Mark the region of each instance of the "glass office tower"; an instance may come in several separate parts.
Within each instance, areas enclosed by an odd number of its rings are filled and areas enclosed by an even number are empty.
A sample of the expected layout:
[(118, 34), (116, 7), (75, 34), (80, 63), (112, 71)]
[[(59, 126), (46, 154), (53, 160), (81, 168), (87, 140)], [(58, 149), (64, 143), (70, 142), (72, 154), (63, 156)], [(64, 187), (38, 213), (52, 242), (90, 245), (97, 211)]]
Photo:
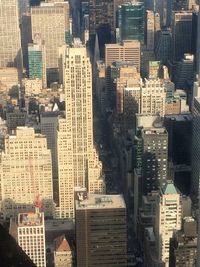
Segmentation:
[(144, 3), (142, 2), (137, 2), (133, 3), (127, 3), (120, 6), (119, 7), (118, 23), (119, 27), (120, 36), (120, 40), (139, 40), (143, 45), (144, 41), (144, 28), (145, 14), (145, 10)]

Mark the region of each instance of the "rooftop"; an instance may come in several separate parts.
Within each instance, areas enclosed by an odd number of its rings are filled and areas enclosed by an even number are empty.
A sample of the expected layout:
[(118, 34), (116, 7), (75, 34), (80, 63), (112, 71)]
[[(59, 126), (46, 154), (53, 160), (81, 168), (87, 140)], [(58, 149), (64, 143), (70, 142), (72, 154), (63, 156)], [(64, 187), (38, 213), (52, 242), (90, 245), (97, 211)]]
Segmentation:
[(144, 129), (143, 132), (145, 135), (157, 135), (166, 134), (167, 132), (165, 128), (163, 127), (161, 128), (152, 128)]
[(67, 240), (66, 239), (65, 235), (64, 234), (56, 238), (54, 242), (55, 242), (55, 250), (56, 252), (71, 251), (71, 249)]
[(165, 195), (175, 194), (179, 194), (178, 193), (172, 181), (167, 181), (167, 182), (161, 189), (161, 193)]
[(39, 226), (41, 226), (43, 224), (44, 220), (44, 213), (28, 212), (30, 213), (20, 213), (18, 216), (18, 226), (21, 227)]
[(70, 231), (74, 230), (74, 225), (73, 220), (69, 219), (52, 219), (50, 220), (45, 220), (45, 231), (60, 231), (64, 230), (66, 231)]
[(77, 210), (86, 209), (104, 209), (121, 208), (126, 208), (126, 207), (123, 196), (121, 195), (105, 195), (93, 194), (89, 194), (87, 199), (86, 199), (82, 201), (76, 201), (76, 208)]
[(176, 121), (192, 121), (193, 116), (192, 115), (191, 113), (187, 113), (185, 114), (181, 114), (173, 115), (175, 114), (169, 115), (165, 115), (166, 120), (167, 119), (170, 119)]

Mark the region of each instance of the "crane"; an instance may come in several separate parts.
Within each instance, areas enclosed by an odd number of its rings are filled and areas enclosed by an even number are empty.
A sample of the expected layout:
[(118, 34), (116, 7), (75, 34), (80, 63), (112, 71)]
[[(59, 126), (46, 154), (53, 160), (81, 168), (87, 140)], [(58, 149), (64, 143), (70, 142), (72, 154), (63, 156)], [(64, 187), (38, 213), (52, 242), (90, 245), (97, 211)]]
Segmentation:
[(39, 198), (39, 195), (36, 189), (35, 183), (35, 179), (33, 169), (32, 159), (30, 157), (29, 159), (29, 167), (30, 175), (32, 182), (33, 190), (34, 194), (34, 198), (33, 203), (35, 205), (36, 213), (40, 213), (39, 212), (42, 207), (42, 203)]

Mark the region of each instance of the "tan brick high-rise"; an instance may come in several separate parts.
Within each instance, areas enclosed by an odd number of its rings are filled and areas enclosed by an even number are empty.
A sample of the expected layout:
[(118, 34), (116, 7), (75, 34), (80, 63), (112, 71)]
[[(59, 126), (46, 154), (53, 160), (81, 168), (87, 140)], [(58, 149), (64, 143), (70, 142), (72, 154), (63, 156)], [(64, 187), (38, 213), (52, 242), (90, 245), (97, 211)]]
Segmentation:
[(59, 121), (58, 142), (58, 159), (59, 193), (59, 198), (60, 206), (59, 217), (74, 217), (74, 187), (86, 187), (90, 193), (103, 193), (105, 190), (104, 177), (102, 173), (102, 163), (99, 161), (98, 156), (93, 143), (93, 127), (92, 94), (92, 77), (90, 60), (87, 54), (86, 48), (79, 43), (75, 43), (74, 47), (63, 47), (61, 53), (62, 63), (63, 83), (65, 92), (66, 118)]
[(34, 43), (38, 43), (38, 41), (44, 41), (46, 50), (46, 61), (47, 73), (52, 72), (56, 73), (56, 69), (58, 68), (58, 47), (64, 45), (66, 41), (66, 37), (69, 33), (69, 2), (61, 2), (59, 3), (43, 3), (39, 6), (31, 7), (31, 12), (32, 36)]
[(35, 134), (33, 128), (22, 127), (18, 127), (16, 131), (16, 135), (8, 135), (5, 139), (5, 151), (0, 156), (0, 177), (1, 185), (0, 198), (2, 211), (4, 218), (14, 216), (21, 212), (34, 211), (34, 203), (35, 202), (37, 195), (43, 204), (43, 208), (45, 215), (50, 216), (52, 215), (53, 207), (53, 197), (52, 174), (52, 170), (51, 153), (49, 149), (47, 149), (47, 141), (45, 136), (40, 134)]
[(0, 53), (0, 67), (11, 67), (15, 66), (19, 68), (21, 68), (22, 64), (22, 61), (21, 42), (19, 24), (18, 7), (18, 1), (16, 0), (1, 0), (0, 3), (0, 48), (1, 46)]

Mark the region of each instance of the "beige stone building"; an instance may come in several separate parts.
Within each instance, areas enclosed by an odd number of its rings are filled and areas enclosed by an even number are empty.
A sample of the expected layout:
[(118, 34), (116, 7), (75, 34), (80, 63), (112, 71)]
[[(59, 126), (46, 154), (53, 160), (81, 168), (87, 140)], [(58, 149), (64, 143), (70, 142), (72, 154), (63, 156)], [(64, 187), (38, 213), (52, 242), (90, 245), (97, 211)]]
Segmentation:
[(19, 83), (19, 79), (18, 72), (17, 68), (9, 67), (5, 67), (7, 68), (0, 68), (0, 91), (6, 91), (8, 93), (9, 90), (17, 87)]
[(156, 242), (157, 246), (157, 251), (158, 259), (165, 263), (165, 267), (169, 267), (169, 250), (170, 238), (172, 238), (174, 230), (181, 230), (181, 217), (182, 213), (181, 198), (180, 194), (177, 191), (173, 183), (169, 181), (161, 188), (159, 198), (157, 202), (156, 212), (155, 229)]
[[(136, 93), (136, 96), (137, 100), (140, 100), (140, 75), (137, 71), (136, 67), (132, 66), (122, 66), (119, 70), (119, 78), (116, 79), (116, 107), (117, 113), (122, 113), (129, 109), (130, 105), (131, 107), (133, 103), (134, 102), (130, 103), (133, 99)], [(137, 101), (139, 106), (141, 101)]]
[(105, 62), (106, 68), (110, 66), (113, 62), (118, 61), (129, 61), (134, 63), (135, 67), (137, 67), (138, 71), (140, 70), (140, 42), (136, 40), (131, 40), (133, 41), (123, 41), (122, 43), (116, 44), (106, 44), (105, 47)]
[(42, 80), (40, 79), (37, 78), (33, 79), (24, 79), (23, 82), (25, 89), (25, 95), (27, 96), (38, 95), (42, 93), (42, 87), (43, 89)]
[(58, 140), (58, 165), (59, 187), (59, 217), (74, 217), (74, 186), (86, 187), (89, 192), (94, 193), (103, 193), (105, 190), (104, 176), (102, 172), (102, 164), (99, 160), (93, 141), (93, 118), (92, 95), (92, 77), (91, 64), (85, 47), (77, 41), (75, 41), (74, 47), (63, 47), (63, 54), (61, 55), (63, 64), (60, 71), (63, 73), (63, 83), (65, 94), (66, 114), (66, 118), (59, 121)]
[(66, 41), (66, 37), (69, 33), (70, 29), (69, 20), (69, 3), (67, 2), (59, 3), (55, 3), (51, 1), (51, 3), (43, 3), (39, 6), (31, 7), (31, 14), (32, 34), (33, 42), (36, 43), (40, 42), (41, 40), (44, 41), (46, 52), (46, 57), (47, 79), (49, 80), (48, 72), (55, 74), (55, 78), (57, 76), (58, 60), (58, 47), (64, 45)]
[(47, 149), (47, 141), (45, 136), (40, 134), (35, 134), (34, 129), (25, 127), (18, 127), (16, 130), (16, 135), (8, 135), (5, 139), (5, 149), (0, 156), (0, 161), (1, 201), (1, 209), (4, 218), (8, 218), (22, 212), (32, 211), (34, 209), (36, 198), (39, 198), (43, 205), (43, 209), (46, 216), (52, 216), (53, 212), (53, 197), (52, 174), (52, 167), (51, 154), (49, 149)]
[(55, 267), (72, 267), (73, 265), (73, 259), (72, 251), (68, 242), (65, 236), (66, 235), (62, 235), (55, 239), (54, 244), (54, 261)]
[(22, 64), (22, 60), (21, 41), (19, 24), (18, 7), (18, 1), (16, 0), (1, 0), (0, 3), (0, 48), (1, 46), (0, 53), (0, 67), (13, 67), (13, 66), (17, 67), (21, 70)]
[(158, 113), (161, 115), (159, 116), (164, 116), (165, 112), (165, 103), (166, 95), (165, 88), (162, 82), (162, 80), (158, 79), (153, 80), (149, 80), (145, 79), (144, 84), (142, 88), (141, 99), (141, 114), (154, 114)]

